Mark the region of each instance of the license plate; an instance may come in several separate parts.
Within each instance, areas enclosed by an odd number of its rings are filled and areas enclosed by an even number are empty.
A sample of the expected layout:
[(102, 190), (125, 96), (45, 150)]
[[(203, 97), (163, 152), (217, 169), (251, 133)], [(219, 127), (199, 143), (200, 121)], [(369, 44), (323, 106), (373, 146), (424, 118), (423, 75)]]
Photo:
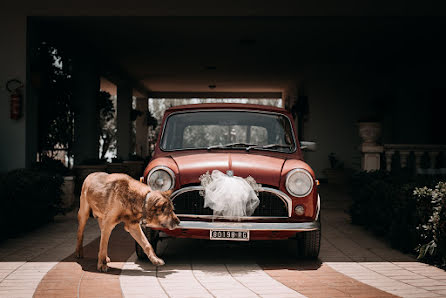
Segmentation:
[(244, 241), (249, 241), (249, 230), (240, 230), (236, 231), (232, 230), (210, 230), (210, 240), (223, 240)]

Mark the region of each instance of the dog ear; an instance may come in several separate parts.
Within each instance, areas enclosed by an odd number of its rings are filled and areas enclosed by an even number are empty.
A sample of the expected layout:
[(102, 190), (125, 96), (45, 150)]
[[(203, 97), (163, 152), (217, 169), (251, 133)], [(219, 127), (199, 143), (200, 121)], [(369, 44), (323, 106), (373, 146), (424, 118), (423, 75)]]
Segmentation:
[(173, 190), (168, 190), (166, 191), (165, 191), (161, 193), (164, 197), (169, 198), (173, 192)]

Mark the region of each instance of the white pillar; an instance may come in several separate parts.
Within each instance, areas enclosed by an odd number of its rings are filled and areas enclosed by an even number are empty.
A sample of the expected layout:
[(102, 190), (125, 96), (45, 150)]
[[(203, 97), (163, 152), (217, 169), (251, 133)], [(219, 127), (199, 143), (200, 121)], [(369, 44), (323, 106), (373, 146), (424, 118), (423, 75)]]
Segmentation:
[(136, 100), (136, 109), (141, 112), (143, 112), (141, 116), (137, 117), (136, 122), (136, 154), (142, 157), (146, 157), (148, 154), (148, 128), (146, 122), (146, 113), (148, 110), (148, 98), (142, 97), (138, 97)]
[(386, 150), (385, 154), (386, 158), (386, 170), (390, 172), (391, 170), (392, 161), (392, 157), (394, 153), (394, 151), (390, 150)]
[(74, 160), (75, 165), (83, 164), (86, 159), (95, 159), (99, 158), (99, 126), (97, 106), (97, 98), (100, 87), (100, 78), (97, 69), (87, 55), (75, 57), (73, 61), (73, 102), (75, 114), (74, 125), (74, 142), (73, 146)]
[(379, 170), (380, 168), (380, 157), (383, 151), (383, 146), (362, 144), (359, 148), (362, 154), (361, 161), (361, 169), (365, 171), (370, 171)]
[(5, 88), (6, 82), (11, 79), (17, 79), (26, 84), (26, 72), (27, 22), (26, 15), (2, 15), (0, 19), (0, 34), (3, 38), (0, 48), (0, 138), (2, 141), (0, 148), (0, 172), (7, 171), (17, 168), (25, 167), (26, 163), (27, 145), (26, 135), (27, 117), (26, 109), (27, 101), (25, 90), (23, 90), (22, 111), (22, 117), (18, 120), (14, 120), (10, 118), (10, 95)]
[(408, 151), (400, 150), (400, 158), (401, 168), (406, 168), (408, 164), (408, 160), (410, 153), (410, 151)]
[(131, 135), (131, 119), (130, 119), (132, 107), (132, 98), (133, 92), (132, 88), (127, 85), (121, 83), (117, 87), (117, 157), (124, 159), (128, 159), (130, 153)]

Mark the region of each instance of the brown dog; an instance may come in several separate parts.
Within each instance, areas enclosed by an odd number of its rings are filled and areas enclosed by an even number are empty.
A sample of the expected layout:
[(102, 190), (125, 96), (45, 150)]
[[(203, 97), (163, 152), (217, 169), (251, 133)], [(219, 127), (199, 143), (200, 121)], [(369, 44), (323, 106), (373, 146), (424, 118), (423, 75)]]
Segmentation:
[(124, 222), (125, 228), (144, 250), (148, 257), (154, 265), (159, 266), (164, 265), (164, 261), (157, 257), (154, 250), (144, 234), (140, 226), (142, 220), (147, 226), (174, 229), (180, 222), (178, 218), (173, 211), (173, 205), (169, 198), (172, 191), (161, 192), (159, 191), (152, 191), (150, 187), (124, 174), (110, 174), (98, 172), (88, 175), (83, 184), (80, 199), (80, 206), (78, 214), (78, 224), (76, 255), (79, 259), (83, 257), (83, 232), (91, 210), (94, 216), (98, 221), (101, 232), (100, 248), (99, 248), (97, 269), (102, 272), (106, 272), (108, 268), (107, 264), (110, 260), (107, 253), (108, 243), (111, 232), (118, 223)]

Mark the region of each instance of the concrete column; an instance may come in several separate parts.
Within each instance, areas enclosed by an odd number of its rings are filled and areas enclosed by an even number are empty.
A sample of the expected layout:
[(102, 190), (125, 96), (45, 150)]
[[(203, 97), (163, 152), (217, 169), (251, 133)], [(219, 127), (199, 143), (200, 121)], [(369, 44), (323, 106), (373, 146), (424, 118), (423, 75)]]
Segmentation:
[(99, 156), (99, 125), (97, 107), (97, 98), (100, 86), (100, 77), (96, 67), (91, 59), (86, 55), (76, 56), (73, 62), (73, 95), (75, 116), (73, 154), (74, 152), (74, 164), (77, 165), (84, 163), (86, 159), (97, 159)]
[(32, 21), (28, 21), (27, 28), (27, 73), (26, 96), (25, 112), (26, 120), (26, 152), (25, 163), (27, 167), (36, 162), (39, 143), (39, 129), (38, 122), (39, 100), (38, 91), (36, 88), (36, 84), (32, 78), (35, 74), (31, 73), (31, 56), (36, 49), (39, 38), (38, 33)]
[(362, 144), (359, 149), (360, 150), (362, 154), (361, 161), (361, 169), (365, 171), (370, 171), (379, 170), (381, 165), (380, 164), (380, 157), (383, 152), (383, 146), (378, 145), (374, 145)]
[(132, 101), (133, 89), (127, 85), (121, 83), (117, 87), (117, 155), (119, 158), (126, 159), (129, 157), (130, 152), (131, 138), (131, 134), (132, 124), (130, 119), (132, 107)]
[[(14, 120), (10, 119), (10, 96), (5, 87), (6, 82), (11, 79), (18, 79), (26, 85), (26, 61), (27, 21), (26, 16), (6, 15), (2, 15), (0, 19), (0, 36), (4, 37), (0, 47), (0, 138), (2, 141), (0, 148), (0, 172), (5, 172), (17, 168), (25, 167), (26, 163), (26, 150), (27, 146), (26, 141), (27, 114), (25, 112), (19, 120)], [(23, 99), (22, 103), (27, 106), (26, 90), (23, 90)], [(25, 108), (22, 105), (22, 114)], [(10, 33), (13, 29), (13, 34)]]
[(148, 128), (146, 124), (146, 113), (148, 110), (148, 99), (144, 97), (138, 97), (136, 100), (136, 109), (144, 114), (141, 115), (143, 116), (137, 117), (136, 122), (136, 154), (142, 157), (146, 157), (148, 154)]

